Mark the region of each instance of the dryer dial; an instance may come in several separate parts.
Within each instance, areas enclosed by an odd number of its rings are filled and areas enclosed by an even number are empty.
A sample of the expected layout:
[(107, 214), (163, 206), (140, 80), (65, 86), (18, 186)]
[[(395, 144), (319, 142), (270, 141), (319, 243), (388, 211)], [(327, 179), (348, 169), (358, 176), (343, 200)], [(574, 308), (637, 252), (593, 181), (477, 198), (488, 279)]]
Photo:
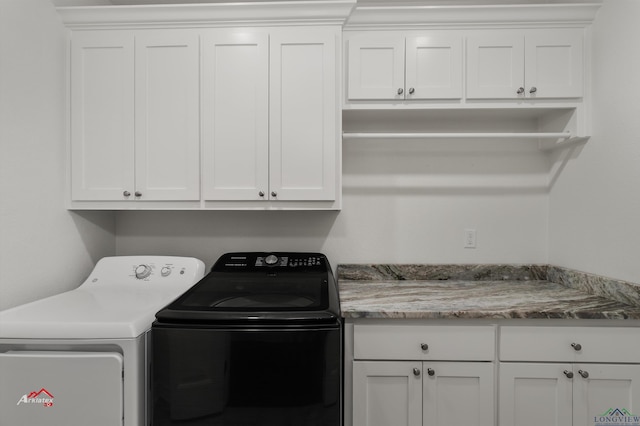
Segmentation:
[(135, 270), (135, 275), (137, 279), (143, 279), (149, 277), (152, 271), (150, 266), (149, 265), (142, 264), (138, 266), (137, 266)]

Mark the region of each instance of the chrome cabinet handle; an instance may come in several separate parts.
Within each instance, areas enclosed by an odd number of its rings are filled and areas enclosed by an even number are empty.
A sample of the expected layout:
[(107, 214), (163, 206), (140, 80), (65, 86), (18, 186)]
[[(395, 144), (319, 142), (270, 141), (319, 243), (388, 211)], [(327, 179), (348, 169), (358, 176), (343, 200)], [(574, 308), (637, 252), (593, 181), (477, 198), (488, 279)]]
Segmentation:
[(141, 197), (142, 195), (143, 194), (139, 191), (135, 191), (134, 195), (137, 197)]
[(531, 94), (533, 94), (537, 92), (537, 87), (533, 86), (533, 88), (532, 86), (529, 92)]
[(425, 351), (427, 351), (429, 347), (428, 344), (424, 343), (423, 343), (420, 345), (422, 350)]
[(420, 377), (420, 369), (416, 368), (413, 368), (413, 372), (414, 376), (418, 377), (419, 375)]
[(525, 90), (524, 87), (520, 87), (517, 91), (518, 96), (519, 95), (523, 94)]
[(409, 94), (414, 94), (415, 90), (413, 87), (409, 89)]
[(576, 351), (580, 351), (582, 348), (581, 344), (577, 343), (571, 343), (571, 347)]
[(435, 370), (431, 368), (428, 368), (427, 370), (427, 374), (430, 376), (434, 376), (435, 374)]
[(404, 91), (403, 88), (399, 88), (397, 91), (398, 96), (399, 95), (403, 94)]
[(123, 193), (123, 196), (128, 197), (132, 194), (130, 192), (125, 190)]
[(564, 370), (563, 372), (567, 378), (572, 379), (574, 375), (572, 371)]
[(264, 197), (265, 193), (263, 191), (259, 191), (259, 195), (260, 197)]
[(272, 191), (271, 194), (272, 197), (277, 197), (277, 193), (276, 191)]
[(589, 373), (586, 371), (582, 370), (578, 370), (578, 374), (580, 374), (584, 379), (585, 377), (585, 379), (589, 377)]

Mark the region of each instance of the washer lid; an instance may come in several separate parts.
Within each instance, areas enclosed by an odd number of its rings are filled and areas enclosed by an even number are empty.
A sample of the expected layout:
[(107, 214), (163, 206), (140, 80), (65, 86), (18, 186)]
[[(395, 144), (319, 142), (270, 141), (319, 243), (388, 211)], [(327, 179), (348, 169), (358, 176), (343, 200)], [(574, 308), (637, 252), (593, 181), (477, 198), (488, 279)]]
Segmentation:
[(182, 310), (233, 311), (251, 312), (256, 311), (310, 311), (326, 309), (328, 305), (328, 282), (326, 274), (286, 274), (282, 273), (264, 274), (244, 274), (218, 273), (212, 272), (198, 284), (172, 304), (171, 308)]
[(158, 321), (175, 323), (186, 322), (217, 323), (241, 322), (260, 323), (305, 323), (314, 322), (318, 323), (335, 322), (339, 315), (339, 302), (336, 285), (326, 257), (318, 253), (266, 252), (226, 253), (213, 266), (212, 271), (183, 295), (156, 315)]

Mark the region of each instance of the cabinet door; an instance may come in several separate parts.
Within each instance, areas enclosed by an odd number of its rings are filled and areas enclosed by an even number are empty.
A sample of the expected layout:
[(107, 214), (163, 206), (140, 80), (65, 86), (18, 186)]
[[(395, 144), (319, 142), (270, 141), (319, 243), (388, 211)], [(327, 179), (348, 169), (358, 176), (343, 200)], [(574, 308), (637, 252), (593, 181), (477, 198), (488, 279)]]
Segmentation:
[(519, 88), (524, 87), (524, 36), (507, 31), (493, 31), (485, 34), (470, 36), (467, 41), (467, 98), (472, 99), (482, 98), (487, 99), (512, 99), (525, 94), (518, 95)]
[(340, 28), (329, 27), (325, 29), (307, 29), (301, 28), (279, 31), (270, 37), (270, 115), (270, 199), (281, 200), (335, 200), (337, 164), (336, 154), (339, 137), (339, 114), (337, 90), (337, 76), (339, 72), (336, 48), (340, 33)]
[(87, 32), (73, 32), (71, 46), (71, 200), (126, 200), (125, 193), (134, 193), (134, 40), (132, 32), (93, 31)]
[[(625, 424), (638, 424), (640, 420), (640, 365), (592, 364), (575, 364), (574, 369), (574, 403), (573, 407), (574, 425), (613, 424), (624, 424), (619, 421), (623, 416), (628, 419)], [(588, 374), (587, 379), (582, 376)]]
[(424, 362), (423, 367), (423, 426), (446, 426), (455, 425), (478, 426), (494, 426), (494, 372), (493, 363), (489, 362), (479, 363), (468, 363), (440, 362), (428, 363)]
[[(565, 375), (563, 371), (572, 372), (572, 364), (499, 363), (499, 425), (528, 426), (572, 426), (572, 412), (573, 380)], [(575, 425), (586, 425), (589, 423), (583, 422)]]
[(203, 67), (203, 195), (206, 200), (255, 200), (266, 199), (269, 188), (268, 175), (269, 148), (268, 97), (269, 54), (268, 35), (257, 30), (239, 30), (223, 29), (207, 32), (202, 41)]
[[(419, 372), (423, 365), (418, 362), (401, 361), (397, 362), (371, 362), (355, 361), (353, 365), (353, 426), (422, 426), (422, 378)], [(414, 369), (418, 374), (414, 374)]]
[(583, 33), (581, 29), (573, 29), (571, 30), (550, 30), (542, 32), (537, 32), (527, 35), (525, 45), (525, 65), (526, 95), (539, 98), (568, 97), (583, 97)]
[(136, 190), (141, 193), (140, 200), (198, 200), (200, 178), (199, 155), (199, 36), (196, 32), (177, 30), (139, 32), (136, 36), (136, 109)]
[(406, 52), (405, 89), (407, 99), (462, 99), (462, 38), (453, 36), (426, 35), (418, 37), (410, 37), (406, 39)]
[(405, 99), (404, 90), (404, 76), (405, 64), (404, 37), (392, 37), (386, 38), (361, 36), (348, 41), (348, 99), (355, 100), (377, 99), (382, 100), (401, 100)]

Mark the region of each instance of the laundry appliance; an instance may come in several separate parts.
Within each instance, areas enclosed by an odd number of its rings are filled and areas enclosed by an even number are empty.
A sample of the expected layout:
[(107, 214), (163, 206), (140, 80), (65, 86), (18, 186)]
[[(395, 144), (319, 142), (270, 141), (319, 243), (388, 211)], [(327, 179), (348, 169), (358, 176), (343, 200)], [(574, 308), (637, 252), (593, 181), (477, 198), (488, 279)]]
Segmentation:
[(188, 289), (204, 276), (204, 263), (196, 258), (165, 256), (114, 256), (101, 259), (86, 280), (76, 289), (0, 312), (0, 426), (147, 426), (147, 392), (150, 367), (148, 354), (150, 328), (156, 312)]
[(343, 332), (338, 289), (328, 259), (321, 253), (277, 252), (239, 252), (222, 255), (207, 275), (182, 296), (157, 313), (152, 329), (153, 350), (151, 398), (152, 410), (151, 426), (342, 426), (342, 346)]

